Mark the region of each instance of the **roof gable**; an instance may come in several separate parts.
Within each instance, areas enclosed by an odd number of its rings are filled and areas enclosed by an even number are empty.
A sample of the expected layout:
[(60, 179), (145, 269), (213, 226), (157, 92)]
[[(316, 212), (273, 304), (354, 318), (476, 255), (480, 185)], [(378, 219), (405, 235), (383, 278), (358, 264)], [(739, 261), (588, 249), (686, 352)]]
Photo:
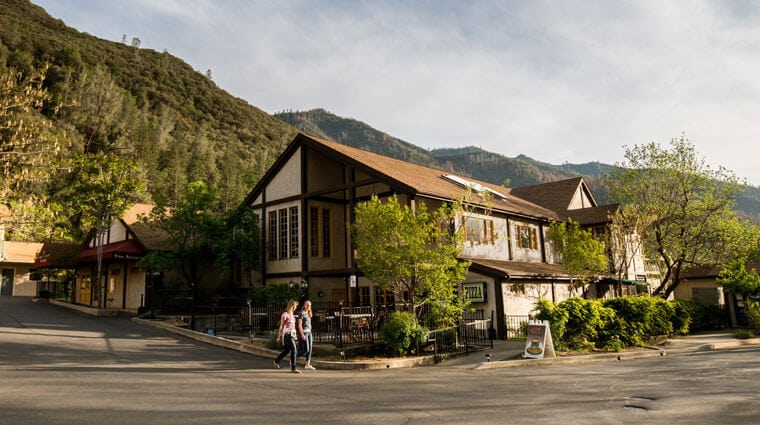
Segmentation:
[(511, 189), (514, 195), (552, 210), (559, 213), (567, 210), (594, 207), (598, 206), (582, 176), (574, 178)]
[[(395, 190), (415, 196), (452, 201), (464, 200), (473, 205), (498, 211), (547, 220), (556, 219), (557, 215), (552, 211), (529, 201), (511, 195), (509, 190), (490, 183), (469, 178), (465, 180), (474, 184), (466, 187), (445, 176), (452, 174), (440, 170), (415, 164), (344, 145), (339, 143), (310, 136), (301, 133), (295, 138), (246, 199), (248, 205), (261, 194), (266, 186), (300, 146), (315, 150), (328, 157), (335, 158), (388, 185)], [(487, 190), (488, 196), (473, 191), (471, 187), (481, 187)], [(490, 195), (491, 191), (502, 194), (504, 198)]]

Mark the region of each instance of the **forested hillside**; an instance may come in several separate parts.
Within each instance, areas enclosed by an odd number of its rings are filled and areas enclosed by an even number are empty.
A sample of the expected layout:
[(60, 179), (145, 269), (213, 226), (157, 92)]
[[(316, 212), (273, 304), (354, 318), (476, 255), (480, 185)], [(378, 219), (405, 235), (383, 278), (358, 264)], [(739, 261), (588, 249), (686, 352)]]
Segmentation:
[(52, 18), (41, 8), (25, 0), (0, 0), (0, 67), (21, 72), (24, 78), (45, 70), (44, 86), (51, 97), (42, 110), (68, 153), (114, 152), (138, 162), (147, 184), (146, 200), (173, 199), (188, 181), (200, 180), (219, 187), (226, 206), (237, 205), (295, 134), (295, 129), (253, 106), (223, 91), (204, 75), (170, 54), (99, 39), (66, 26), (62, 21)]

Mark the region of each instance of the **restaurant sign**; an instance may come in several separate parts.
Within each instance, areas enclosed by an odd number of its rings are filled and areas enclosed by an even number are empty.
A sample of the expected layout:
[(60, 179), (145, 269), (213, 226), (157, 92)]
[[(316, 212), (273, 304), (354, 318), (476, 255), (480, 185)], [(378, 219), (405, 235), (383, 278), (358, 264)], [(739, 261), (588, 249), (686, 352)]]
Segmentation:
[(486, 284), (483, 282), (476, 283), (462, 283), (464, 298), (465, 302), (466, 301), (478, 303), (482, 303), (486, 302)]

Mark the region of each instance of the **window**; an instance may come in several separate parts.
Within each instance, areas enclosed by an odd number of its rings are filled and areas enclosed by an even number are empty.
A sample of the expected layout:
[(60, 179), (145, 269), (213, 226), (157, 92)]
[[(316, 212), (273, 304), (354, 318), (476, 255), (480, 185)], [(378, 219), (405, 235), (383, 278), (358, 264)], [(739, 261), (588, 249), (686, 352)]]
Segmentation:
[(289, 209), (290, 219), (290, 258), (299, 258), (299, 213), (298, 207), (292, 207)]
[(328, 209), (322, 209), (322, 257), (329, 257), (332, 255), (331, 250), (331, 211)]
[(327, 208), (310, 207), (310, 221), (309, 225), (310, 233), (310, 253), (312, 257), (330, 257), (332, 253), (331, 222), (331, 210)]
[(279, 212), (279, 253), (279, 259), (283, 259), (288, 258), (288, 213), (287, 209), (280, 209)]
[(273, 260), (295, 258), (299, 258), (299, 218), (298, 207), (290, 207), (268, 212), (267, 242), (268, 254), (268, 259)]
[(538, 249), (538, 244), (537, 231), (535, 228), (528, 226), (516, 226), (517, 244), (518, 248), (531, 249), (535, 250)]
[(277, 211), (270, 211), (268, 214), (268, 234), (267, 238), (268, 242), (268, 260), (277, 260)]
[(465, 218), (465, 224), (466, 240), (472, 244), (484, 244), (488, 243), (493, 244), (495, 243), (495, 233), (493, 220), (470, 217)]

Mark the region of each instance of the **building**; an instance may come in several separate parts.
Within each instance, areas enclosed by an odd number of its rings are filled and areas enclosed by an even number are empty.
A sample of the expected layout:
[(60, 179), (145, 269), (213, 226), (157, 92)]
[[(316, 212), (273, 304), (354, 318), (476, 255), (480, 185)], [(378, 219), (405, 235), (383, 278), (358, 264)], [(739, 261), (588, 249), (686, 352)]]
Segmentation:
[(412, 206), (423, 201), (431, 211), (444, 203), (463, 200), (468, 204), (468, 212), (457, 219), (457, 225), (464, 227), (466, 238), (462, 259), (472, 262), (467, 278), (461, 283), (460, 292), (475, 309), (482, 310), (486, 316), (493, 313), (501, 330), (507, 315), (528, 315), (538, 297), (544, 297), (558, 302), (576, 294), (569, 284), (570, 280), (545, 235), (552, 221), (563, 219), (570, 208), (574, 214), (598, 208), (583, 181), (575, 182), (567, 200), (560, 206), (542, 205), (523, 191), (510, 189), (372, 153), (299, 133), (244, 201), (260, 218), (263, 250), (262, 271), (252, 279), (262, 286), (303, 282), (308, 285), (309, 297), (316, 302), (341, 303), (346, 306), (385, 305), (393, 302), (390, 295), (378, 290), (356, 267), (349, 228), (355, 205), (375, 195), (381, 198), (396, 195), (400, 202)]
[[(135, 204), (119, 218), (112, 221), (102, 234), (101, 242), (95, 230), (91, 231), (84, 244), (80, 246), (69, 244), (45, 244), (42, 248), (35, 264), (36, 269), (73, 269), (74, 280), (69, 299), (78, 305), (134, 312), (147, 305), (146, 282), (148, 278), (146, 272), (137, 266), (137, 262), (150, 250), (159, 246), (160, 242), (154, 229), (142, 222), (142, 218), (147, 217), (154, 206), (146, 204)], [(96, 285), (98, 273), (98, 259), (100, 255), (100, 267), (101, 285)], [(105, 294), (100, 293), (105, 287)]]
[(0, 270), (1, 274), (0, 289), (0, 296), (28, 296), (32, 297), (37, 295), (37, 283), (33, 278), (32, 272), (36, 256), (42, 247), (43, 243), (17, 242), (5, 241), (0, 236)]

